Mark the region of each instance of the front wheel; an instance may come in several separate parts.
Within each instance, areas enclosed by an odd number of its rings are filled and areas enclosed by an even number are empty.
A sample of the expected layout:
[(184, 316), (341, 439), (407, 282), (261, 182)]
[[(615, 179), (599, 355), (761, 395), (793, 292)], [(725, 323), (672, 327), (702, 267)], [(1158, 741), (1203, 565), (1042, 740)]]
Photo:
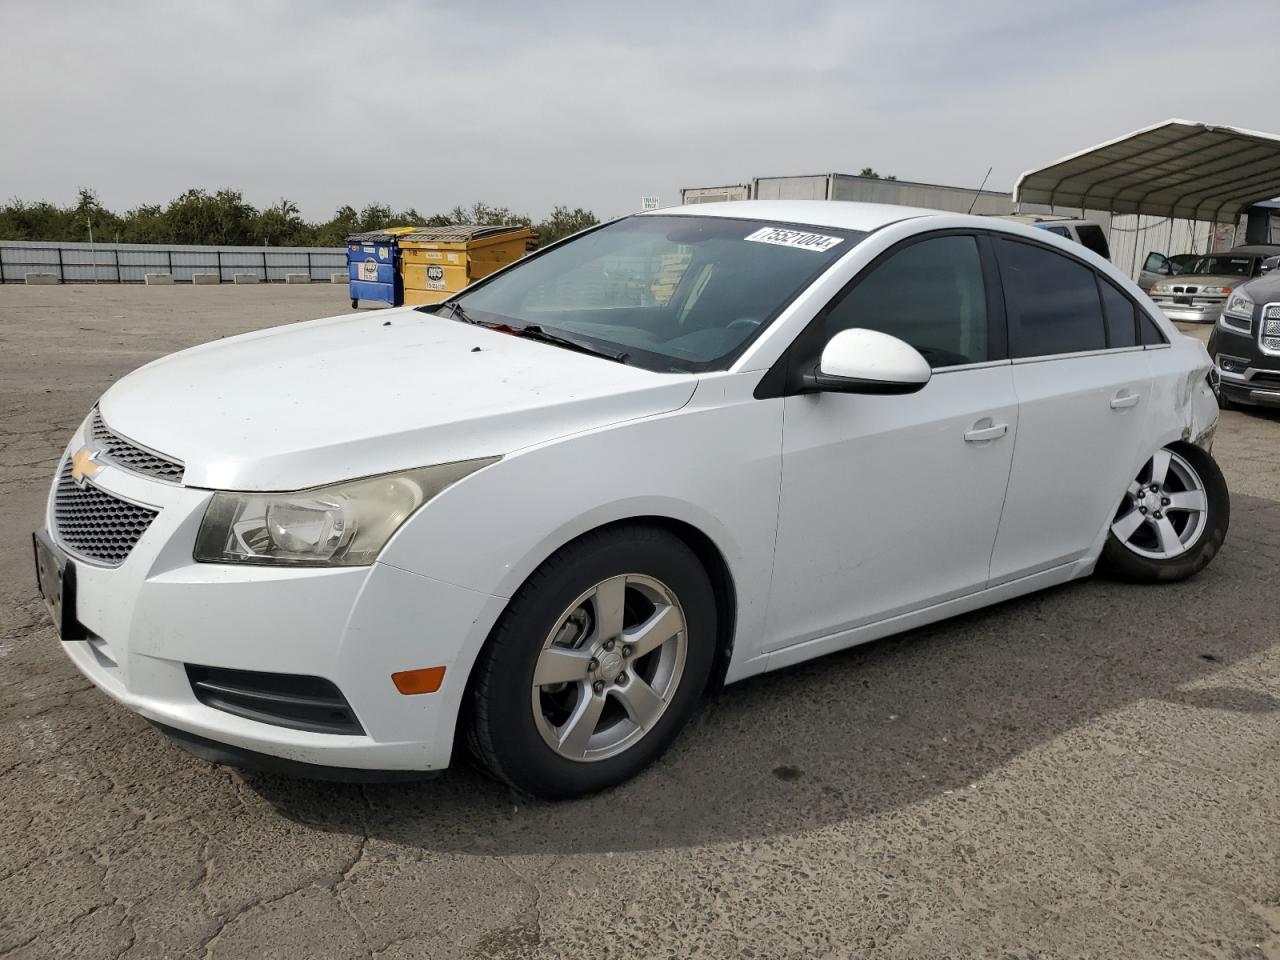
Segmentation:
[(1230, 499), (1225, 479), (1212, 456), (1197, 446), (1179, 442), (1156, 452), (1130, 484), (1112, 520), (1110, 532), (1098, 565), (1103, 571), (1123, 579), (1139, 582), (1184, 580), (1207, 566), (1224, 542), (1230, 519)]
[(707, 684), (716, 652), (716, 601), (707, 573), (693, 551), (674, 535), (654, 527), (629, 524), (586, 535), (549, 558), (514, 595), (480, 657), (473, 676), (468, 741), (474, 755), (495, 777), (526, 793), (548, 799), (568, 798), (609, 787), (632, 777), (657, 757), (673, 740), (692, 715)]

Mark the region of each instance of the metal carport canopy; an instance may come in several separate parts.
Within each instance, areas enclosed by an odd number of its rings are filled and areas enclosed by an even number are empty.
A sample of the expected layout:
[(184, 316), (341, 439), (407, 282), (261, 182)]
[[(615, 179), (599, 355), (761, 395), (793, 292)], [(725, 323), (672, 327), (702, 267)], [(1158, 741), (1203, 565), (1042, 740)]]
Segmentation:
[(1280, 137), (1239, 128), (1173, 119), (1084, 150), (1020, 177), (1014, 192), (1015, 202), (1215, 222), (1234, 222), (1251, 203), (1280, 196)]

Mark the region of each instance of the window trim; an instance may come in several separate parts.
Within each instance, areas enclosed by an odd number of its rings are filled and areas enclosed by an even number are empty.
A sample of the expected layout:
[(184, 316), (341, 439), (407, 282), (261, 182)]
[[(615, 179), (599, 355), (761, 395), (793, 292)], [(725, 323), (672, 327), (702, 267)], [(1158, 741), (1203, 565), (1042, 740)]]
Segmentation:
[(932, 375), (955, 371), (1008, 364), (1007, 331), (1002, 290), (998, 288), (998, 273), (992, 269), (992, 257), (985, 231), (968, 227), (931, 230), (911, 235), (889, 246), (866, 264), (819, 309), (758, 383), (753, 395), (759, 400), (801, 393), (801, 376), (819, 358), (825, 343), (821, 336), (827, 315), (884, 262), (908, 247), (929, 240), (952, 236), (972, 237), (978, 254), (987, 312), (988, 359), (974, 363), (943, 366), (932, 369)]

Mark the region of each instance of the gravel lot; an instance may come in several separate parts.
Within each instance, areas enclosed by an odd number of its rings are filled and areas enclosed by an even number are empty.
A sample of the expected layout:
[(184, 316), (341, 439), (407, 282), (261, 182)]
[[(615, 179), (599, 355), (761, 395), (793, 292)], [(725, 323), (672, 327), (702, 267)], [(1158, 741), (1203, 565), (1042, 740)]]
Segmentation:
[(0, 839), (0, 957), (686, 957), (1280, 957), (1280, 618), (1276, 617), (1280, 534), (1280, 416), (1224, 413), (1216, 449), (1234, 493), (1231, 536), (1215, 564), (1191, 583), (1154, 588), (1085, 581), (724, 690), (666, 759), (633, 784), (581, 803), (528, 805), (462, 766), (426, 785), (345, 787), (243, 775), (187, 757), (147, 724), (96, 692), (65, 660), (33, 591), (29, 540), (65, 439), (110, 382), (158, 354), (265, 325), (346, 311), (345, 287), (0, 287)]

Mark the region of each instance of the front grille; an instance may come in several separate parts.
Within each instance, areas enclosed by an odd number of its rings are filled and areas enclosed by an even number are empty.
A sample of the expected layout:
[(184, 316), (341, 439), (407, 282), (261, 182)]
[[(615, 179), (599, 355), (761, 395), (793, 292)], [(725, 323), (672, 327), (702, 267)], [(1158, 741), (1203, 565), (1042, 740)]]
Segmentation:
[(1280, 372), (1258, 371), (1254, 375), (1250, 382), (1253, 386), (1263, 386), (1275, 388), (1280, 387)]
[(84, 486), (79, 486), (72, 478), (73, 463), (68, 458), (60, 472), (54, 495), (54, 525), (59, 540), (69, 551), (82, 557), (115, 567), (123, 562), (159, 512), (118, 498), (86, 482)]
[(344, 696), (333, 683), (320, 677), (218, 668), (187, 664), (186, 670), (194, 695), (203, 705), (252, 720), (312, 732), (361, 736), (364, 731)]
[(96, 406), (91, 413), (88, 426), (88, 435), (102, 450), (102, 458), (128, 470), (172, 483), (181, 483), (184, 473), (184, 464), (141, 447), (121, 436), (107, 427)]
[(1199, 290), (1199, 286), (1173, 286), (1171, 290), (1175, 293), (1196, 294)]
[(1252, 318), (1223, 313), (1222, 320), (1223, 325), (1232, 329), (1245, 333), (1251, 333), (1252, 327)]
[(1269, 304), (1265, 309), (1263, 314), (1262, 327), (1260, 333), (1260, 342), (1264, 351), (1271, 355), (1280, 354), (1280, 304)]

